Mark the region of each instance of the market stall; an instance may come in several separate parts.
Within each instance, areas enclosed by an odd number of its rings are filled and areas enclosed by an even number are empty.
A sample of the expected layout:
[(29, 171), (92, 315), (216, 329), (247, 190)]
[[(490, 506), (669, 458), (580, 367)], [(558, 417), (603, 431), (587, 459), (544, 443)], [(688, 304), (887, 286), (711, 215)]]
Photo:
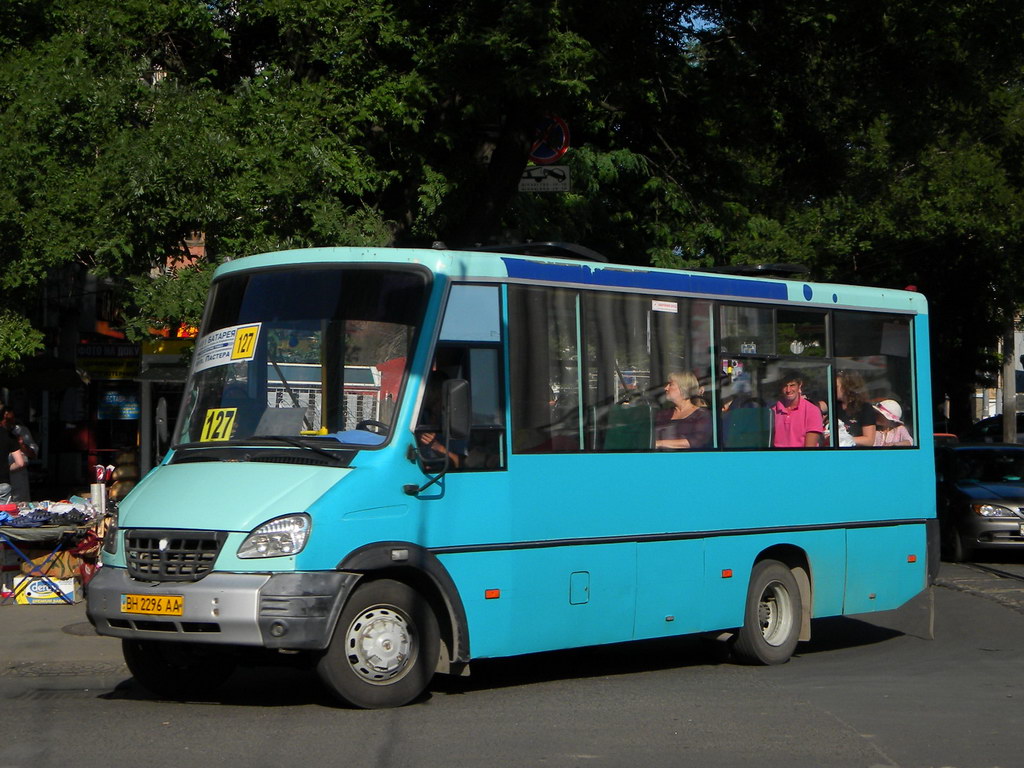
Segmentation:
[(39, 604), (72, 604), (81, 599), (82, 588), (95, 569), (106, 515), (89, 500), (79, 497), (73, 497), (66, 501), (0, 505), (0, 547), (2, 551), (0, 593), (0, 603)]

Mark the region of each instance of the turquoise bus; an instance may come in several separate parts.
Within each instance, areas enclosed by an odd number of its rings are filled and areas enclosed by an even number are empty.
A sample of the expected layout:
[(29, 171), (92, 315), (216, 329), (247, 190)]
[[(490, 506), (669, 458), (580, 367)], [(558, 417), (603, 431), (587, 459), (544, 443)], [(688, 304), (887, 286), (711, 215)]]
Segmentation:
[[(322, 248), (255, 255), (224, 264), (215, 273), (170, 452), (122, 502), (88, 593), (88, 616), (100, 634), (121, 638), (127, 666), (142, 686), (170, 698), (197, 694), (223, 682), (237, 663), (283, 653), (310, 661), (329, 690), (348, 705), (368, 708), (404, 705), (422, 695), (435, 673), (467, 674), (471, 660), (697, 633), (730, 637), (735, 658), (758, 665), (784, 663), (810, 634), (813, 618), (895, 609), (925, 589), (928, 579), (926, 531), (935, 515), (926, 298), (917, 293), (765, 277), (643, 268), (569, 257), (552, 245), (472, 252), (442, 249)], [(824, 415), (805, 448), (780, 444), (781, 394), (787, 386)], [(884, 400), (913, 438), (912, 446), (848, 445), (848, 416), (870, 436), (872, 406)], [(697, 415), (701, 427), (685, 440), (664, 442), (677, 408)]]

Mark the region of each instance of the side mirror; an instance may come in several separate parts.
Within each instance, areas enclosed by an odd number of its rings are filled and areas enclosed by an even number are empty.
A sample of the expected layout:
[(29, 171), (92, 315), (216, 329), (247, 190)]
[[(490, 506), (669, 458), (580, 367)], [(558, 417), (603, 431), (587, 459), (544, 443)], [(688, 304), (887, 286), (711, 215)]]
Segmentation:
[(469, 438), (471, 425), (471, 406), (469, 381), (461, 379), (454, 379), (443, 382), (442, 389), (442, 411), (444, 415), (445, 427), (444, 431), (447, 438), (455, 440), (465, 440)]
[(168, 405), (165, 397), (160, 397), (157, 402), (155, 410), (155, 422), (157, 441), (157, 453), (163, 453), (163, 446), (168, 442)]

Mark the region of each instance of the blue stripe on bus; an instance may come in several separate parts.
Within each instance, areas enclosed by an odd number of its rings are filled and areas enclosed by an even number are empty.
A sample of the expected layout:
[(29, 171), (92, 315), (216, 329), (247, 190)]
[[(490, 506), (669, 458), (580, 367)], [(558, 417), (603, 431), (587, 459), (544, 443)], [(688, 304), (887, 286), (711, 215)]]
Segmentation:
[(588, 265), (543, 263), (503, 257), (509, 277), (534, 280), (611, 287), (630, 288), (698, 294), (731, 296), (786, 301), (788, 297), (787, 284), (779, 282), (752, 280), (713, 275), (657, 272), (616, 268), (592, 267)]

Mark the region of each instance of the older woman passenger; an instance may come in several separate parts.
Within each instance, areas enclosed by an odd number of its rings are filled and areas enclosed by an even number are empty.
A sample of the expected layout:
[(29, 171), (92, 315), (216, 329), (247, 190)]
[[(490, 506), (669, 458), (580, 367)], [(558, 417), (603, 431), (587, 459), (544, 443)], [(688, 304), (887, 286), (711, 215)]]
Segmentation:
[(711, 415), (702, 398), (703, 389), (694, 374), (687, 371), (670, 373), (665, 389), (665, 394), (673, 408), (657, 412), (655, 420), (655, 447), (664, 450), (676, 450), (702, 448), (710, 445), (712, 432), (712, 420)]

